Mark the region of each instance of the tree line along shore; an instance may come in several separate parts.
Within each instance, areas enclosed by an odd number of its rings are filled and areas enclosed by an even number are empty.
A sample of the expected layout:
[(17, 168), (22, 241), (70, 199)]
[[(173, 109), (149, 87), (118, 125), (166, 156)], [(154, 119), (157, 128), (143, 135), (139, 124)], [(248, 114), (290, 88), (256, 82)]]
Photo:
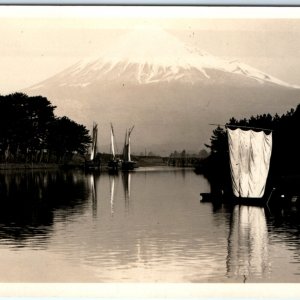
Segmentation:
[(61, 164), (71, 159), (76, 153), (80, 156), (84, 156), (89, 146), (91, 139), (89, 132), (84, 126), (77, 123), (65, 116), (61, 117), (54, 116), (54, 107), (47, 98), (40, 96), (30, 97), (22, 93), (16, 93), (5, 96), (0, 96), (0, 161), (2, 168), (10, 164), (12, 168), (17, 165), (26, 167), (33, 166), (54, 167), (55, 164)]
[[(4, 96), (0, 94), (0, 169), (11, 168), (55, 168), (59, 165), (63, 165), (71, 162), (75, 165), (83, 163), (86, 156), (92, 140), (88, 129), (83, 125), (79, 124), (65, 116), (59, 117), (54, 114), (55, 108), (47, 98), (42, 96), (29, 96), (23, 93), (14, 93)], [(273, 146), (270, 166), (270, 176), (287, 175), (299, 175), (300, 163), (300, 144), (297, 137), (300, 127), (300, 104), (296, 109), (292, 108), (282, 116), (277, 115), (263, 114), (239, 120), (232, 117), (225, 126), (239, 126), (255, 128), (266, 128), (266, 133), (273, 132)], [(209, 145), (205, 145), (209, 151), (209, 155), (205, 155), (191, 158), (184, 151), (171, 153), (167, 159), (158, 156), (148, 157), (135, 156), (144, 165), (152, 165), (195, 166), (196, 171), (210, 178), (220, 177), (227, 181), (230, 173), (229, 168), (229, 159), (227, 135), (224, 127), (218, 126), (213, 132)], [(104, 153), (103, 160), (108, 157)]]
[[(23, 93), (14, 93), (4, 96), (0, 94), (0, 170), (7, 169), (54, 169), (63, 166), (78, 166), (83, 165), (88, 153), (92, 140), (88, 130), (84, 125), (79, 124), (65, 116), (59, 117), (54, 114), (55, 108), (47, 98), (42, 96), (29, 96)], [(194, 166), (198, 159), (196, 156), (192, 157), (184, 151), (179, 152), (175, 151), (168, 157), (162, 157), (158, 155), (133, 155), (138, 162), (140, 166), (159, 166), (166, 165), (188, 167)], [(101, 153), (101, 161), (105, 164), (109, 159), (109, 154)]]
[(199, 172), (201, 171), (208, 176), (212, 175), (217, 169), (219, 173), (222, 170), (225, 174), (229, 174), (229, 148), (226, 130), (226, 128), (232, 126), (233, 129), (237, 127), (259, 131), (263, 130), (266, 134), (272, 133), (272, 152), (270, 166), (270, 175), (295, 175), (300, 174), (300, 144), (298, 140), (299, 138), (300, 124), (300, 103), (295, 109), (293, 108), (284, 114), (280, 116), (276, 113), (273, 117), (271, 114), (264, 114), (253, 116), (239, 120), (232, 118), (223, 126), (218, 126), (214, 129), (210, 140), (210, 144), (205, 146), (210, 149), (210, 155), (206, 158), (200, 161), (197, 167)]

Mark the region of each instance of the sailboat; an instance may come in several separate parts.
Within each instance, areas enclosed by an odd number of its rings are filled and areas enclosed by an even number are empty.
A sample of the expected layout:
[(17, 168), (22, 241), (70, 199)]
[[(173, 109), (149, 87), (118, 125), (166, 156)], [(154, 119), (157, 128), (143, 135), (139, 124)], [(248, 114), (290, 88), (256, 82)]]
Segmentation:
[(111, 153), (112, 157), (111, 158), (108, 162), (108, 170), (113, 172), (117, 172), (119, 170), (120, 164), (120, 160), (116, 157), (115, 148), (115, 141), (113, 125), (111, 123), (111, 144), (110, 142)]
[(94, 122), (93, 124), (92, 135), (92, 139), (91, 152), (89, 156), (89, 159), (85, 161), (85, 169), (88, 170), (93, 170), (100, 169), (100, 160), (98, 156), (97, 155), (97, 147), (98, 129), (98, 124)]
[(137, 164), (136, 162), (131, 160), (131, 152), (130, 137), (132, 132), (134, 128), (134, 126), (133, 126), (127, 130), (126, 129), (125, 138), (123, 153), (122, 170), (127, 171), (133, 170), (133, 169), (137, 168)]
[(274, 188), (268, 197), (265, 194), (267, 180), (269, 172), (272, 149), (272, 130), (242, 126), (226, 125), (228, 140), (232, 189), (234, 200), (240, 205), (235, 205), (233, 212), (228, 241), (227, 276), (231, 278), (241, 278), (244, 283), (255, 276), (262, 278), (267, 277), (269, 272), (268, 249), (268, 233), (264, 208), (262, 206), (269, 201)]
[(269, 170), (272, 147), (272, 132), (266, 134), (263, 130), (257, 131), (257, 128), (239, 128), (240, 126), (232, 126), (238, 128), (228, 128), (232, 125), (227, 125), (227, 131), (229, 148), (230, 166), (233, 196), (240, 202), (247, 203), (263, 203), (262, 198), (264, 197)]

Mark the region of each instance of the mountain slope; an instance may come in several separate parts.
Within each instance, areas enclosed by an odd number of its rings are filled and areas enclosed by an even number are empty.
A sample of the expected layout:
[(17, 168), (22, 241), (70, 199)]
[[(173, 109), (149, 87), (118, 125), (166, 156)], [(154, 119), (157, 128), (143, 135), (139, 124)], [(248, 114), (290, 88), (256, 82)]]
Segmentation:
[(94, 120), (100, 124), (100, 144), (106, 144), (109, 140), (109, 123), (114, 122), (119, 141), (123, 141), (123, 134), (128, 126), (136, 124), (132, 137), (133, 141), (133, 151), (139, 152), (145, 149), (160, 153), (183, 149), (200, 150), (209, 140), (212, 128), (208, 124), (217, 122), (224, 123), (232, 116), (239, 118), (261, 113), (283, 113), (297, 104), (300, 98), (300, 89), (242, 63), (238, 61), (225, 61), (197, 49), (191, 49), (167, 32), (157, 29), (151, 31), (143, 30), (134, 30), (126, 34), (109, 47), (101, 49), (97, 58), (83, 60), (60, 73), (26, 90), (30, 94), (41, 94), (47, 96), (57, 107), (57, 114), (69, 116), (78, 122), (90, 126)]

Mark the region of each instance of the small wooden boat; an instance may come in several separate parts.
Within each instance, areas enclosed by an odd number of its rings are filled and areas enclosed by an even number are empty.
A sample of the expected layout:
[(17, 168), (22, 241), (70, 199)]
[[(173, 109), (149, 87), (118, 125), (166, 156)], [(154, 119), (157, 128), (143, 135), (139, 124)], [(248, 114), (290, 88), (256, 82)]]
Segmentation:
[(108, 162), (108, 163), (107, 167), (109, 172), (114, 172), (112, 173), (118, 172), (119, 168), (120, 170), (121, 163), (120, 158), (119, 160), (116, 156), (115, 149), (115, 139), (113, 126), (111, 123), (111, 139), (110, 146), (111, 154), (111, 158)]
[(126, 129), (125, 137), (125, 141), (123, 151), (122, 171), (129, 171), (133, 170), (138, 167), (137, 163), (136, 162), (131, 160), (131, 152), (130, 137), (134, 126), (132, 126), (132, 127), (128, 129), (128, 132)]
[(84, 167), (86, 171), (100, 170), (100, 160), (99, 156), (97, 152), (97, 142), (98, 130), (98, 126), (95, 122), (93, 125), (92, 136), (92, 140), (91, 151), (89, 159), (85, 160), (85, 164)]
[(227, 127), (228, 142), (229, 148), (230, 165), (233, 196), (236, 202), (245, 204), (249, 203), (255, 205), (260, 203), (263, 205), (269, 196), (264, 195), (269, 171), (272, 148), (272, 133), (266, 134), (263, 130), (259, 129), (259, 131), (250, 129), (238, 128), (231, 129)]

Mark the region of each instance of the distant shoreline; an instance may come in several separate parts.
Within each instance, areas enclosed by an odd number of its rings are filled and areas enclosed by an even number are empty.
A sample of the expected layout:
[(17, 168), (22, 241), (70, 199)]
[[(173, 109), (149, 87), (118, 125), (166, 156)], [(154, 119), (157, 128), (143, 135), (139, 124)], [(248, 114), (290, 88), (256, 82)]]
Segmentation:
[[(76, 169), (80, 168), (84, 169), (84, 162), (71, 162), (63, 164), (64, 163), (35, 163), (27, 162), (29, 163), (20, 162), (18, 163), (14, 162), (9, 163), (0, 163), (0, 171), (5, 170), (51, 170), (72, 169)], [(196, 166), (188, 164), (184, 166), (178, 165), (168, 165), (167, 161), (160, 157), (152, 158), (141, 158), (136, 160), (139, 167), (162, 167), (167, 166), (174, 167), (191, 168)], [(101, 169), (107, 167), (107, 161), (104, 160), (101, 164)]]
[(52, 163), (46, 164), (48, 163), (0, 163), (0, 170), (28, 170), (37, 169), (42, 170), (47, 169), (56, 170), (60, 169), (61, 165)]

